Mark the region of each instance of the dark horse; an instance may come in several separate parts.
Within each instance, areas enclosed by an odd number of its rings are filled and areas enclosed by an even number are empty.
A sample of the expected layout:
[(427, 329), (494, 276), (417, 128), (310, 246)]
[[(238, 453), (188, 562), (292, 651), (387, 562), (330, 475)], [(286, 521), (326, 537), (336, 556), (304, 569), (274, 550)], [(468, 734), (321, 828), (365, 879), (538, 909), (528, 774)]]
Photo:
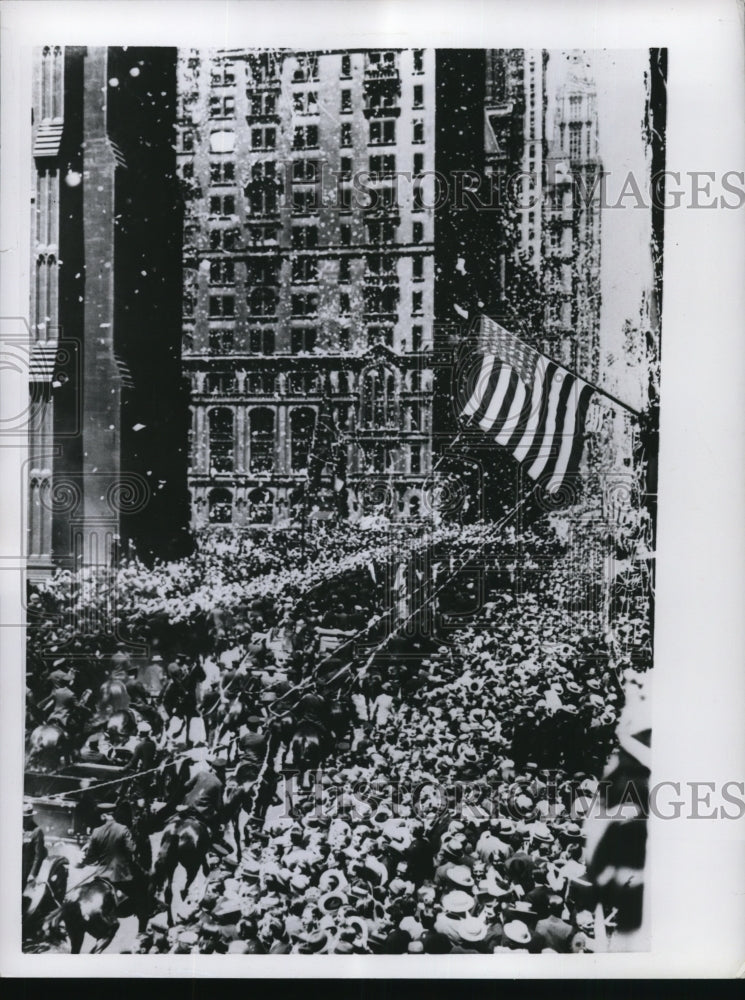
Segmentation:
[(289, 746), (294, 764), (302, 774), (302, 788), (307, 787), (309, 772), (317, 770), (332, 748), (332, 739), (329, 731), (322, 723), (307, 719), (303, 719), (297, 726)]
[(159, 853), (154, 866), (151, 884), (152, 891), (157, 893), (163, 886), (169, 926), (173, 926), (172, 902), (173, 898), (173, 877), (178, 866), (182, 865), (186, 872), (186, 882), (181, 894), (181, 899), (189, 889), (201, 866), (206, 876), (209, 872), (206, 857), (211, 845), (211, 838), (207, 825), (195, 816), (177, 814), (168, 821), (163, 831)]
[(151, 899), (145, 894), (135, 894), (122, 898), (111, 881), (101, 876), (94, 876), (69, 891), (50, 924), (53, 928), (61, 919), (70, 941), (72, 954), (80, 954), (86, 932), (98, 940), (90, 953), (100, 953), (111, 943), (120, 925), (118, 917), (137, 916), (139, 933), (145, 932), (151, 909)]

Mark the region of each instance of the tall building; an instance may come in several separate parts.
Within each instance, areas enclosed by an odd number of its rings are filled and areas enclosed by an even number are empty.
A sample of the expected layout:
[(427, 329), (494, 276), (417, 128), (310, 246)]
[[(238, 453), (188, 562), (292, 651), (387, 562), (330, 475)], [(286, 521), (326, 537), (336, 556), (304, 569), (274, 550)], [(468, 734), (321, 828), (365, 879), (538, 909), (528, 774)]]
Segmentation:
[(302, 504), (319, 414), (341, 441), (341, 462), (324, 466), (319, 506), (340, 510), (339, 480), (344, 481), (344, 512), (355, 518), (386, 500), (394, 517), (418, 516), (432, 452), (432, 372), (429, 360), (433, 336), (434, 218), (423, 180), (434, 169), (435, 55), (433, 50), (257, 51), (181, 51), (178, 64), (178, 169), (185, 197), (183, 366), (190, 385), (192, 421), (189, 472), (192, 528), (214, 523), (281, 524), (296, 517)]
[(47, 46), (34, 59), (33, 113), (30, 325), (31, 329), (28, 539), (29, 578), (48, 575), (54, 567), (106, 566), (132, 543), (143, 554), (168, 555), (184, 523), (179, 465), (185, 465), (186, 428), (178, 425), (179, 396), (180, 274), (173, 248), (181, 237), (172, 139), (175, 86), (175, 51)]
[(567, 77), (556, 93), (552, 136), (546, 161), (544, 197), (544, 239), (545, 350), (589, 380), (598, 382), (600, 361), (600, 281), (601, 183), (602, 163), (599, 153), (597, 101), (596, 88), (581, 53), (569, 53)]

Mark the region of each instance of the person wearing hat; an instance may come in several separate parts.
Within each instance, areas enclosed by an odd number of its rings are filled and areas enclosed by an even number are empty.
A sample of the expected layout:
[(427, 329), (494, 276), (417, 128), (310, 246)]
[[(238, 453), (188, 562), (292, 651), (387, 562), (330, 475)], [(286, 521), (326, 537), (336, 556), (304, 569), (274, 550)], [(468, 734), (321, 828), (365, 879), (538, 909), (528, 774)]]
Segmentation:
[(130, 898), (141, 898), (147, 889), (147, 876), (138, 859), (136, 843), (132, 832), (124, 822), (125, 818), (125, 803), (120, 803), (109, 812), (102, 807), (101, 812), (102, 823), (93, 830), (78, 867), (94, 866), (91, 875), (107, 879), (120, 891)]
[(548, 914), (537, 922), (535, 930), (536, 937), (542, 948), (550, 948), (559, 953), (567, 953), (571, 951), (572, 939), (575, 933), (572, 925), (563, 919), (564, 901), (560, 895), (552, 895), (548, 901)]
[(22, 856), (22, 892), (29, 886), (34, 884), (42, 865), (48, 854), (43, 832), (34, 820), (35, 812), (34, 807), (30, 800), (26, 799), (23, 805), (23, 833)]
[(453, 943), (458, 944), (466, 939), (461, 935), (465, 927), (467, 938), (470, 932), (465, 922), (468, 916), (472, 915), (475, 904), (475, 899), (471, 894), (460, 889), (455, 889), (444, 894), (441, 900), (441, 911), (437, 914), (434, 924), (435, 931), (446, 936)]
[(184, 789), (184, 796), (179, 811), (183, 813), (191, 813), (207, 825), (212, 834), (213, 848), (217, 848), (219, 853), (230, 853), (231, 848), (222, 837), (222, 820), (224, 804), (223, 800), (225, 769), (227, 761), (222, 758), (215, 758), (207, 761), (210, 767), (195, 774), (188, 780)]
[(165, 672), (163, 666), (163, 657), (158, 653), (154, 653), (150, 659), (150, 663), (139, 669), (138, 676), (139, 683), (146, 689), (151, 697), (157, 698), (162, 693), (165, 677)]
[[(137, 724), (137, 741), (134, 747), (131, 758), (124, 768), (122, 774), (136, 774), (149, 771), (154, 767), (156, 755), (156, 745), (152, 737), (152, 725), (142, 718)], [(142, 778), (135, 783), (139, 794), (144, 795), (149, 791), (152, 781), (152, 774)]]

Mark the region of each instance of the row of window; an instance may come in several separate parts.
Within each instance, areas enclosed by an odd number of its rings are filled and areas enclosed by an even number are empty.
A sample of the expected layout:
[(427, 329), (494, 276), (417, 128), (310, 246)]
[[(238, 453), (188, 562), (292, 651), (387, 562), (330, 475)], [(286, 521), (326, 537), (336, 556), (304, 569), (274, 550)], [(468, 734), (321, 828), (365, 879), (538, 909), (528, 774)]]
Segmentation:
[[(246, 516), (249, 524), (271, 524), (274, 519), (274, 498), (270, 489), (256, 488), (248, 493), (246, 505), (241, 498), (234, 503), (237, 509), (247, 505)], [(231, 490), (219, 487), (211, 489), (207, 497), (209, 524), (231, 524), (233, 519), (233, 496)], [(421, 501), (417, 493), (410, 495), (402, 510), (399, 506), (399, 514), (404, 514), (411, 518), (420, 517)], [(291, 511), (281, 499), (277, 503), (277, 512), (281, 518), (297, 515), (302, 496), (298, 493), (296, 498), (290, 500)]]
[[(235, 414), (230, 408), (212, 408), (208, 415), (209, 437), (209, 468), (212, 473), (227, 473), (235, 471)], [(274, 470), (276, 446), (275, 429), (275, 411), (260, 407), (249, 410), (249, 473), (270, 472)], [(300, 471), (307, 468), (316, 425), (316, 413), (312, 408), (298, 407), (291, 410), (289, 423), (290, 465), (292, 471)], [(393, 472), (401, 449), (401, 444), (378, 441), (364, 442), (358, 444), (362, 452), (363, 466), (370, 472)], [(410, 473), (421, 473), (423, 446), (418, 443), (407, 444)], [(362, 414), (377, 418), (382, 412), (377, 400), (371, 400), (367, 411)], [(367, 421), (367, 426), (380, 427), (395, 426), (390, 420), (384, 423)]]
[[(276, 349), (276, 334), (272, 328), (256, 328), (248, 331), (248, 350), (250, 354), (273, 355)], [(219, 328), (209, 330), (209, 354), (220, 356), (233, 353), (236, 344), (234, 330)], [(290, 348), (292, 353), (311, 352), (316, 348), (318, 340), (318, 330), (314, 327), (302, 327), (291, 331), (291, 339)], [(390, 324), (373, 324), (366, 327), (368, 344), (378, 343), (394, 348), (394, 326)], [(402, 349), (417, 353), (422, 350), (423, 338), (423, 327), (415, 324), (412, 328), (410, 345), (405, 339), (401, 345)], [(336, 342), (339, 350), (345, 351), (351, 348), (351, 331), (349, 327), (340, 327), (336, 332)], [(186, 349), (191, 351), (191, 340), (185, 340)], [(328, 350), (328, 338), (324, 346)], [(265, 391), (275, 391), (273, 387)]]
[[(367, 243), (398, 243), (399, 222), (389, 218), (380, 220), (365, 220)], [(313, 249), (319, 247), (318, 234), (318, 227), (312, 224), (293, 224), (291, 231), (291, 245), (294, 250)], [(215, 228), (210, 230), (209, 243), (211, 251), (233, 251), (239, 248), (240, 234), (236, 228)], [(262, 226), (247, 226), (251, 244), (258, 245), (278, 242), (279, 223), (267, 223)], [(352, 226), (347, 224), (341, 224), (339, 228), (339, 246), (352, 246)], [(424, 242), (424, 223), (415, 221), (412, 224), (412, 243), (417, 244)], [(185, 244), (195, 243), (197, 239), (196, 229), (192, 232), (185, 231)]]
[[(368, 313), (393, 313), (397, 311), (400, 298), (398, 285), (365, 285), (363, 291), (363, 312)], [(271, 287), (258, 287), (251, 290), (246, 299), (247, 311), (250, 316), (273, 316), (277, 311), (280, 297), (276, 289)], [(209, 296), (208, 314), (210, 319), (234, 318), (236, 314), (236, 296), (228, 293), (214, 293)], [(291, 294), (291, 316), (296, 317), (317, 316), (319, 305), (319, 293), (308, 291)], [(423, 291), (413, 291), (411, 297), (411, 315), (421, 315), (423, 311)], [(343, 291), (339, 293), (338, 310), (341, 315), (349, 314), (351, 306), (350, 293)], [(185, 297), (185, 312), (193, 312), (195, 303), (194, 299)]]
[[(266, 160), (253, 164), (251, 168), (251, 178), (243, 193), (254, 208), (254, 200), (272, 196), (272, 205), (277, 206), (276, 196), (284, 188), (274, 161)], [(236, 180), (235, 161), (231, 159), (219, 159), (210, 162), (210, 182), (213, 186), (234, 185)], [(368, 159), (368, 172), (372, 179), (383, 179), (396, 173), (396, 158), (394, 154), (373, 154)], [(317, 160), (302, 158), (292, 162), (292, 181), (318, 184), (321, 178)], [(341, 182), (353, 180), (353, 161), (351, 157), (341, 157), (338, 178)], [(424, 153), (414, 153), (412, 177), (420, 177), (424, 172)], [(181, 176), (186, 182), (194, 178), (194, 164), (190, 160), (181, 166)], [(258, 200), (257, 207), (263, 204)]]
[[(259, 83), (279, 78), (283, 55), (270, 51), (250, 53), (247, 63), (250, 78)], [(319, 66), (317, 54), (310, 53), (297, 56), (297, 64), (293, 71), (292, 83), (302, 83), (319, 79)], [(211, 86), (216, 87), (227, 87), (234, 86), (236, 81), (235, 65), (231, 62), (217, 62), (212, 64), (211, 75)], [(392, 51), (371, 51), (365, 53), (367, 67), (374, 70), (380, 68), (393, 69), (396, 65), (396, 53)], [(340, 74), (341, 78), (349, 78), (352, 74), (352, 63), (351, 54), (341, 55)], [(420, 73), (424, 72), (424, 49), (413, 49), (413, 72)]]
[[(396, 259), (391, 256), (375, 254), (364, 257), (365, 266), (364, 275), (366, 279), (393, 277), (397, 276)], [(310, 283), (318, 281), (318, 257), (309, 255), (293, 257), (291, 272), (293, 282)], [(249, 277), (251, 284), (271, 285), (279, 283), (279, 266), (277, 262), (255, 261), (249, 267)], [(217, 259), (210, 262), (209, 280), (211, 285), (230, 285), (235, 284), (236, 277), (234, 260)], [(352, 257), (343, 257), (339, 262), (336, 278), (342, 284), (351, 280)], [(423, 280), (424, 268), (424, 257), (415, 255), (412, 259), (412, 276), (414, 280)]]
[[(254, 124), (250, 129), (250, 148), (255, 151), (267, 151), (276, 149), (279, 129), (273, 124)], [(396, 118), (374, 119), (369, 122), (369, 145), (391, 145), (396, 143)], [(319, 126), (315, 124), (306, 124), (293, 127), (292, 146), (295, 150), (319, 149)], [(351, 147), (353, 143), (352, 121), (347, 121), (340, 124), (340, 143), (342, 147)], [(413, 144), (424, 144), (424, 119), (415, 119), (412, 123), (411, 140)], [(192, 130), (186, 129), (181, 132), (181, 149), (185, 152), (195, 151), (195, 135)], [(230, 139), (231, 133), (221, 133), (219, 143), (221, 149), (212, 149), (216, 152), (231, 151), (223, 147), (234, 145), (234, 136)]]

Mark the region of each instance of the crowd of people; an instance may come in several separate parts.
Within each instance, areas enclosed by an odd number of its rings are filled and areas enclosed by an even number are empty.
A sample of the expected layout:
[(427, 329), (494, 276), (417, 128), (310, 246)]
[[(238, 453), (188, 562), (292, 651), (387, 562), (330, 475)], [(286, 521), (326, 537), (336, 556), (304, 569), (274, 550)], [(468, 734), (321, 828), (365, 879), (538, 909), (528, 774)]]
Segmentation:
[[(95, 752), (124, 763), (149, 826), (120, 804), (104, 817), (119, 852), (131, 852), (131, 869), (144, 873), (136, 891), (154, 895), (136, 947), (141, 952), (319, 953), (574, 952), (604, 947), (617, 924), (617, 913), (596, 911), (581, 826), (611, 748), (624, 699), (619, 670), (649, 663), (614, 658), (593, 608), (569, 606), (575, 578), (557, 536), (546, 525), (519, 536), (478, 524), (425, 539), (442, 566), (428, 595), (459, 598), (474, 584), (457, 567), (477, 553), (487, 599), (469, 619), (447, 619), (441, 607), (433, 630), (406, 629), (383, 568), (391, 561), (390, 529), (384, 525), (332, 539), (314, 538), (316, 565), (303, 568), (297, 537), (283, 550), (280, 536), (243, 550), (214, 538), (198, 569), (124, 566), (119, 573), (137, 580), (130, 634), (147, 640), (150, 654), (142, 660), (91, 638), (78, 663), (50, 647), (65, 640), (54, 620), (36, 641), (28, 675), (29, 726), (56, 720), (74, 734), (74, 756), (95, 739)], [(201, 819), (209, 829), (208, 878), (173, 924), (166, 910), (156, 846), (182, 817)], [(157, 630), (164, 605), (189, 589), (210, 594), (216, 612), (203, 654), (176, 646), (180, 632)], [(636, 607), (615, 623), (630, 649), (643, 649), (649, 627)], [(48, 614), (63, 591), (58, 582), (42, 586), (36, 596)], [(111, 719), (131, 712), (136, 731), (111, 731)], [(143, 613), (139, 600), (153, 589), (159, 612)], [(522, 573), (518, 547), (541, 556)], [(240, 560), (255, 574), (245, 584)], [(179, 781), (162, 781), (163, 774), (178, 770)], [(314, 591), (311, 572), (326, 582)]]

